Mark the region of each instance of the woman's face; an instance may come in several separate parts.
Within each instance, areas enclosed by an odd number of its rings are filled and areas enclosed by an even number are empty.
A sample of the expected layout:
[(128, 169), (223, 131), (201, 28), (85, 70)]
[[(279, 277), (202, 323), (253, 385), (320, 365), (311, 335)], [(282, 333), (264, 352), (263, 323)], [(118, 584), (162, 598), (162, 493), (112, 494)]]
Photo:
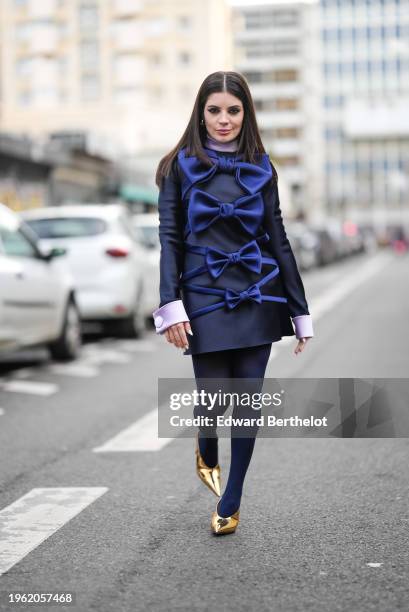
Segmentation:
[(244, 111), (242, 103), (237, 97), (227, 92), (218, 92), (210, 95), (207, 100), (204, 107), (204, 119), (206, 128), (209, 135), (216, 140), (222, 142), (228, 142), (238, 137), (242, 126), (244, 115)]

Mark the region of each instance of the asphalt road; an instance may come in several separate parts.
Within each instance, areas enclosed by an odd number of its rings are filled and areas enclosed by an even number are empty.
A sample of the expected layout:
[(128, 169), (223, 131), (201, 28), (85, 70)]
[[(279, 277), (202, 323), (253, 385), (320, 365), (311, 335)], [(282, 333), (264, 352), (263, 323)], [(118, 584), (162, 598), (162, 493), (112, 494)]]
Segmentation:
[[(155, 420), (158, 377), (193, 377), (191, 359), (149, 330), (143, 340), (87, 339), (82, 360), (71, 366), (55, 367), (41, 349), (0, 358), (0, 611), (30, 609), (39, 610), (61, 609), (42, 604), (19, 606), (8, 602), (8, 592), (75, 592), (76, 604), (66, 609), (80, 612), (121, 612), (190, 610), (296, 612), (365, 611), (390, 612), (409, 609), (408, 496), (409, 438), (336, 439), (330, 438), (258, 439), (246, 481), (238, 529), (234, 535), (217, 538), (210, 533), (210, 517), (217, 500), (198, 480), (194, 468), (194, 439), (163, 440), (155, 447)], [(408, 276), (409, 258), (387, 252), (369, 256), (364, 255), (303, 276), (316, 333), (301, 355), (294, 356), (295, 338), (274, 345), (266, 376), (408, 378), (409, 296)], [(222, 486), (229, 467), (229, 439), (220, 439)], [(99, 450), (112, 441), (112, 450)]]

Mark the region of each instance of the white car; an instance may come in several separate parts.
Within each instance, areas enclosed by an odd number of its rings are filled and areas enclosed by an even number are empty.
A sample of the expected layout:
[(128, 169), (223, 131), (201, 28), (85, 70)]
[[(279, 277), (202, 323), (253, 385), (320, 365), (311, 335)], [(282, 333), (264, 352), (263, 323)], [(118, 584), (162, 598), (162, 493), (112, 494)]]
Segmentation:
[(125, 206), (118, 204), (73, 204), (40, 208), (22, 212), (23, 218), (39, 237), (41, 246), (49, 248), (54, 246), (63, 247), (67, 252), (65, 258), (73, 276), (82, 321), (97, 321), (110, 325), (118, 335), (129, 337), (139, 336), (145, 328), (145, 310), (143, 284), (144, 250), (135, 242), (130, 221), (130, 215)]
[(160, 277), (159, 273), (160, 257), (159, 226), (159, 217), (158, 213), (141, 213), (133, 216), (132, 220), (135, 238), (145, 249), (144, 285), (145, 289), (145, 298), (148, 309), (148, 316), (150, 321), (153, 322), (151, 313), (158, 307), (159, 301), (159, 289)]
[(67, 360), (77, 358), (81, 348), (81, 326), (72, 277), (61, 264), (64, 251), (55, 249), (47, 253), (40, 250), (32, 233), (24, 224), (17, 214), (4, 205), (0, 203), (0, 350), (5, 351), (43, 344), (47, 345), (54, 359)]

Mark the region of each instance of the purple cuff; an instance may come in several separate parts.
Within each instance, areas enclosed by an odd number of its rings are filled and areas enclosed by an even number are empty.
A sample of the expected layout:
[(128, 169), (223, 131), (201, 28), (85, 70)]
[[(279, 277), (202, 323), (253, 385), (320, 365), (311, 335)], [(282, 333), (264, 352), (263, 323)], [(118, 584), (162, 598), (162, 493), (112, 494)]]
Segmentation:
[(296, 317), (292, 317), (292, 320), (295, 327), (295, 334), (297, 339), (305, 337), (314, 337), (311, 315), (301, 315)]
[(190, 321), (185, 310), (182, 300), (175, 300), (164, 305), (152, 313), (154, 320), (156, 331), (156, 333), (162, 334), (167, 328), (176, 323)]

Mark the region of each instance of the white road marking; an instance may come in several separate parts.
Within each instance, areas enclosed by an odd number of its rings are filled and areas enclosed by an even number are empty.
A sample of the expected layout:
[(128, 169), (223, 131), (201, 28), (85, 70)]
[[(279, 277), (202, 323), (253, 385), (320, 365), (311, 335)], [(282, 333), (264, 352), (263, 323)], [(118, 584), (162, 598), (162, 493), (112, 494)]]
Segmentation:
[(60, 488), (35, 488), (5, 508), (0, 511), (0, 575), (6, 572), (49, 537), (103, 494), (108, 491), (108, 487), (64, 487)]
[(33, 375), (35, 372), (34, 368), (22, 368), (13, 372), (13, 378), (24, 379), (29, 377)]
[(97, 377), (100, 373), (99, 365), (105, 362), (121, 364), (128, 363), (132, 360), (131, 352), (152, 350), (152, 343), (141, 344), (140, 348), (135, 348), (136, 341), (128, 341), (133, 344), (126, 345), (127, 340), (119, 345), (125, 352), (117, 350), (119, 343), (94, 343), (83, 346), (82, 356), (78, 359), (69, 363), (51, 363), (35, 368), (29, 367), (16, 370), (5, 379), (0, 379), (0, 390), (13, 392), (47, 396), (57, 392), (59, 388), (56, 384), (32, 381), (25, 381), (28, 377), (37, 375), (45, 372), (61, 376), (67, 376), (83, 378)]
[[(310, 311), (313, 321), (313, 326), (328, 312), (334, 309), (337, 303), (343, 299), (355, 289), (380, 271), (389, 264), (394, 257), (391, 253), (385, 253), (381, 252), (363, 265), (351, 275), (343, 280), (337, 281), (332, 288), (325, 292), (319, 297), (310, 302)], [(297, 342), (296, 336), (286, 336), (279, 342), (280, 346), (276, 349), (273, 344), (269, 362), (280, 354), (280, 350), (286, 347), (288, 344)]]
[(56, 393), (59, 389), (58, 385), (52, 383), (17, 380), (10, 380), (8, 381), (0, 381), (0, 389), (6, 391), (11, 392), (31, 394), (37, 395), (48, 396)]
[(367, 563), (366, 565), (370, 567), (379, 567), (384, 563)]
[(83, 349), (84, 360), (88, 363), (93, 364), (99, 364), (104, 362), (119, 363), (128, 363), (131, 361), (131, 357), (118, 351), (110, 349), (96, 349), (92, 347), (87, 347)]
[(153, 352), (158, 349), (158, 345), (153, 342), (149, 340), (138, 340), (134, 341), (130, 340), (128, 341), (124, 340), (117, 343), (116, 345), (118, 349), (127, 351), (132, 352)]
[(138, 451), (158, 451), (174, 440), (174, 438), (158, 438), (158, 410), (154, 409), (102, 445), (93, 449), (94, 452), (124, 452), (129, 451), (133, 452)]
[(78, 377), (89, 378), (97, 376), (101, 371), (85, 360), (80, 359), (68, 364), (50, 364), (46, 369), (52, 373), (59, 375), (62, 375)]

